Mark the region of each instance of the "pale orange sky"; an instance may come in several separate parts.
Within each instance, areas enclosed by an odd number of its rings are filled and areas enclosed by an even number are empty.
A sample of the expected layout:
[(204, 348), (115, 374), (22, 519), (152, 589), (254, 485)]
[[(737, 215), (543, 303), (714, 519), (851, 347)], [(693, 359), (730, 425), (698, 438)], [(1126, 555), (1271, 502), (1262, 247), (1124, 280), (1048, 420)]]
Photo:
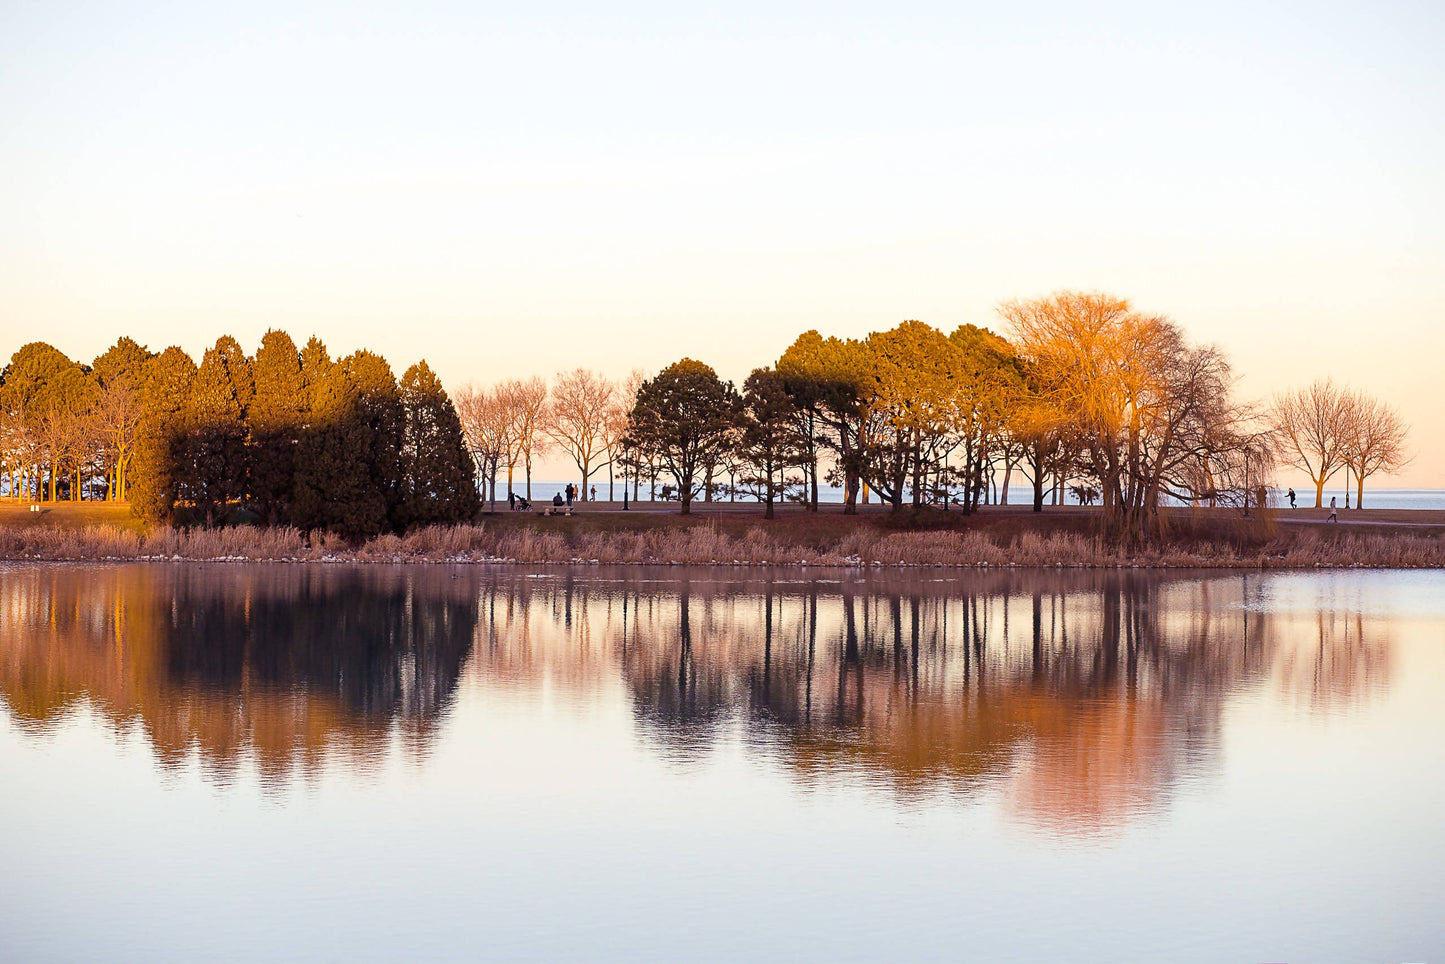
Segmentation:
[(665, 6), (551, 7), (544, 17), (437, 3), (403, 11), (261, 3), (239, 19), (215, 9), (7, 5), (0, 25), (0, 356), (38, 337), (85, 361), (126, 333), (157, 350), (175, 342), (197, 357), (223, 332), (253, 349), (268, 326), (322, 336), (336, 355), (364, 345), (385, 354), (397, 371), (425, 356), (449, 386), (586, 365), (616, 376), (692, 355), (738, 381), (808, 328), (854, 337), (915, 317), (947, 330), (967, 321), (996, 327), (995, 304), (1069, 287), (1117, 292), (1227, 349), (1251, 397), (1327, 374), (1387, 399), (1413, 423), (1414, 463), (1389, 485), (1445, 487), (1445, 403), (1436, 386), (1445, 303), (1445, 84), (1441, 11), (1419, 3), (1337, 8), (1300, 4), (1171, 12), (1150, 6), (872, 9), (741, 4), (697, 16)]

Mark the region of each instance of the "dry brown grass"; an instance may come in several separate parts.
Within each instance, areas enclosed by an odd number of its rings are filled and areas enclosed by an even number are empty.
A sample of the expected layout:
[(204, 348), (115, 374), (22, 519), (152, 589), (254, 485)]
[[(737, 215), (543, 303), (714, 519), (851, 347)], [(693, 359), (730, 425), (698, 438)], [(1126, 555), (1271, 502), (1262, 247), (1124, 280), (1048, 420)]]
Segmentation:
[(1354, 534), (1301, 528), (1251, 543), (1231, 538), (1193, 538), (1161, 547), (1124, 548), (1094, 535), (1069, 530), (1010, 533), (960, 529), (905, 531), (862, 525), (819, 538), (802, 528), (726, 527), (713, 522), (674, 526), (648, 524), (632, 530), (484, 524), (425, 528), (403, 535), (383, 535), (355, 547), (328, 533), (307, 536), (292, 528), (158, 529), (148, 534), (103, 525), (80, 528), (0, 527), (0, 560), (130, 560), (432, 562), (551, 564), (594, 563), (625, 564), (1010, 567), (1170, 567), (1289, 568), (1334, 567), (1445, 568), (1445, 538), (1407, 532)]
[(92, 525), (103, 525), (139, 533), (145, 530), (145, 524), (133, 515), (128, 502), (48, 502), (38, 504), (38, 511), (30, 511), (33, 503), (0, 499), (0, 528), (62, 528), (79, 529)]

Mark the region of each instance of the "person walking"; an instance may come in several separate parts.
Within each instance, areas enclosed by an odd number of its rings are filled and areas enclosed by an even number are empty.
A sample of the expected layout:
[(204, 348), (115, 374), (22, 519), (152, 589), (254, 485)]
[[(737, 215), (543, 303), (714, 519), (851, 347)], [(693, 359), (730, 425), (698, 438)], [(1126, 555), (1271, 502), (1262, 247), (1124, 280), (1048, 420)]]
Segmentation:
[(509, 491), (508, 496), (509, 510), (514, 511), (516, 510), (516, 497), (515, 492)]
[(597, 498), (597, 489), (595, 484), (591, 486), (590, 497), (590, 501), (595, 502)]
[(1287, 495), (1291, 509), (1296, 508), (1296, 494), (1293, 488), (1289, 488)]
[(574, 495), (576, 490), (573, 484), (569, 482), (566, 487), (565, 491), (566, 495), (566, 505), (570, 508), (573, 503)]
[(1326, 521), (1332, 521), (1338, 524), (1337, 509), (1337, 498), (1332, 496), (1330, 502), (1330, 513)]

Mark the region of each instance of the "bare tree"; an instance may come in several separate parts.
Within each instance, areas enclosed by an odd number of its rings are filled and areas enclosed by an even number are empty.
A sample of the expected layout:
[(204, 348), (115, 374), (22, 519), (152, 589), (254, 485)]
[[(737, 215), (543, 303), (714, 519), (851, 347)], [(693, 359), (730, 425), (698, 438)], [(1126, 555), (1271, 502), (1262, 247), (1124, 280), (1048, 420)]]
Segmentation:
[(1324, 486), (1332, 476), (1345, 467), (1351, 402), (1349, 393), (1327, 378), (1317, 380), (1306, 387), (1278, 394), (1274, 398), (1270, 414), (1276, 450), (1282, 463), (1304, 471), (1316, 486), (1316, 508), (1322, 507)]
[(600, 374), (580, 367), (571, 372), (558, 374), (542, 424), (543, 430), (573, 461), (582, 476), (581, 500), (586, 502), (589, 479), (592, 473), (605, 465), (598, 462), (616, 444), (610, 430), (615, 427), (617, 388), (614, 383)]
[(16, 499), (38, 497), (35, 488), (39, 479), (40, 445), (35, 420), (23, 404), (18, 404), (0, 412), (0, 458), (9, 476), (9, 495)]
[(71, 501), (80, 501), (79, 470), (87, 444), (85, 420), (71, 411), (57, 408), (44, 413), (36, 423), (36, 436), (42, 460), (49, 468), (49, 501), (57, 501), (60, 496), (60, 483), (63, 478), (73, 475), (70, 497)]
[(513, 491), (513, 470), (518, 461), (524, 464), (526, 479), (526, 499), (531, 500), (532, 467), (534, 456), (544, 454), (548, 443), (546, 436), (542, 434), (542, 419), (547, 407), (548, 391), (546, 380), (537, 375), (524, 380), (509, 379), (497, 388), (504, 399), (511, 425), (509, 436), (511, 446), (508, 456), (508, 492)]
[(128, 378), (114, 378), (100, 389), (90, 413), (93, 430), (104, 451), (105, 461), (112, 478), (111, 497), (117, 501), (127, 498), (128, 472), (143, 411), (139, 393)]
[(482, 477), (483, 496), (490, 496), (491, 511), (495, 511), (497, 477), (499, 468), (511, 446), (509, 434), (512, 424), (506, 404), (498, 398), (498, 392), (484, 390), (468, 385), (455, 392), (454, 403), (468, 447)]
[[(630, 417), (639, 390), (646, 379), (645, 371), (635, 368), (618, 386), (610, 417), (606, 429), (606, 448), (608, 476), (608, 501), (615, 501), (615, 481), (614, 470), (617, 465), (626, 465), (623, 456), (624, 441), (630, 424)], [(624, 490), (627, 481), (624, 476)]]
[(1394, 472), (1409, 462), (1405, 448), (1408, 426), (1394, 409), (1379, 399), (1353, 391), (1349, 396), (1346, 424), (1343, 430), (1344, 461), (1357, 485), (1357, 508), (1363, 508), (1363, 491), (1365, 479), (1379, 472)]

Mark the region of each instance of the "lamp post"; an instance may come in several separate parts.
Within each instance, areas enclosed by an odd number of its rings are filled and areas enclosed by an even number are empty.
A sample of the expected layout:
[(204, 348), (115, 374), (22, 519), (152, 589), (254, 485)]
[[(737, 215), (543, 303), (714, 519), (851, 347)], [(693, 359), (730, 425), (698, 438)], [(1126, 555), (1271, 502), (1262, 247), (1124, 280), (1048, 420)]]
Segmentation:
[(627, 473), (628, 467), (627, 450), (627, 446), (623, 445), (622, 473), (622, 477), (624, 492), (623, 511), (629, 511)]

